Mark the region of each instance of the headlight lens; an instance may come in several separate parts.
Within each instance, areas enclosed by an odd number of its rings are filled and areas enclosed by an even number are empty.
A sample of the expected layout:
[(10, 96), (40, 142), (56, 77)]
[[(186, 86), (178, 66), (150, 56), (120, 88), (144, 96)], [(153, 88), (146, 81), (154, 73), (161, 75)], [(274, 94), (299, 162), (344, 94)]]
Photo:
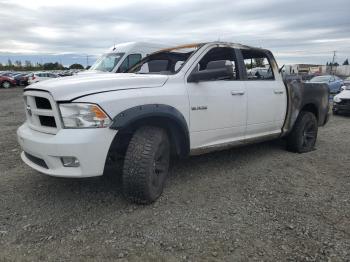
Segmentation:
[(337, 96), (336, 95), (333, 99), (333, 101), (337, 103), (341, 102), (341, 99)]
[(59, 105), (64, 127), (67, 128), (103, 128), (109, 126), (111, 120), (105, 112), (98, 106), (94, 104), (82, 103), (69, 103), (65, 104), (61, 104)]

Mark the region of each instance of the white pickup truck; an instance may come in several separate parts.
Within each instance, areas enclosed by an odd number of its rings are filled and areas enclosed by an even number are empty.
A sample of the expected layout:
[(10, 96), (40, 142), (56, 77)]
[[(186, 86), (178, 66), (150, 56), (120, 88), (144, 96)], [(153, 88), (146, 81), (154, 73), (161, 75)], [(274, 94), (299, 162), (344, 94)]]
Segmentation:
[[(168, 171), (170, 156), (182, 157), (255, 142), (286, 137), (288, 149), (298, 153), (307, 152), (314, 149), (318, 128), (327, 122), (329, 106), (328, 88), (325, 84), (304, 83), (297, 80), (283, 81), (275, 60), (270, 51), (238, 44), (219, 42), (211, 42), (164, 49), (148, 56), (138, 63), (126, 73), (106, 73), (78, 75), (36, 84), (24, 89), (24, 98), (27, 120), (18, 130), (18, 140), (23, 150), (21, 156), (24, 162), (39, 172), (52, 176), (77, 178), (103, 175), (106, 166), (121, 163), (123, 187), (126, 197), (138, 203), (151, 203), (161, 195)], [(250, 77), (246, 72), (263, 65), (270, 73), (263, 77), (256, 75)]]

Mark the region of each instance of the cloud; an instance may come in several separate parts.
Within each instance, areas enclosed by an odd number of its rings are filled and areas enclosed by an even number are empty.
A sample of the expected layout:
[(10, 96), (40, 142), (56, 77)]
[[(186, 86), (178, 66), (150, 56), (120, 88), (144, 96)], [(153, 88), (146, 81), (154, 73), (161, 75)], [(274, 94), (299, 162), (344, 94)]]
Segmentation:
[(289, 0), (222, 0), (162, 1), (158, 0), (142, 1), (85, 1), (80, 4), (65, 0), (59, 1), (22, 1), (16, 0), (10, 1), (0, 0), (0, 52), (14, 52), (46, 54), (58, 54), (70, 52), (81, 54), (99, 54), (114, 43), (133, 41), (148, 41), (165, 43), (171, 45), (190, 42), (220, 40), (229, 41), (267, 48), (275, 52), (280, 63), (306, 62), (311, 63), (324, 63), (331, 58), (333, 50), (337, 50), (339, 62), (350, 56), (350, 18), (348, 11), (350, 6), (348, 0), (334, 0), (330, 2), (326, 0), (313, 1)]

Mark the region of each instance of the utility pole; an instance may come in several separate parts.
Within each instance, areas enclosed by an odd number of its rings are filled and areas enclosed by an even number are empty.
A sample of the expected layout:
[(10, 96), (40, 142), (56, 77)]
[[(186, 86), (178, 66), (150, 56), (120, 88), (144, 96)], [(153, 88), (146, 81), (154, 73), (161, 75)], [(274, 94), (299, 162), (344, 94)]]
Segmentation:
[(333, 56), (332, 60), (330, 73), (332, 74), (333, 70), (333, 66), (335, 62), (336, 52), (337, 51), (333, 51)]
[(86, 69), (89, 65), (89, 55), (86, 55)]

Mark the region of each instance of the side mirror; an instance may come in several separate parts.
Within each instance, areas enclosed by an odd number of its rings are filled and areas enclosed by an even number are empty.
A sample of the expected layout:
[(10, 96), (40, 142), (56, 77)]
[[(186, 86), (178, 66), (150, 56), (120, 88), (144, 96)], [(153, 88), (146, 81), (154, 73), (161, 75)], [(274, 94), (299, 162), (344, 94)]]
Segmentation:
[(279, 67), (279, 72), (280, 74), (285, 66), (285, 63), (280, 69)]
[(209, 69), (198, 71), (192, 72), (191, 74), (188, 78), (188, 82), (195, 83), (202, 82), (200, 81), (220, 80), (228, 79), (232, 77), (232, 73), (229, 72), (228, 68), (221, 68), (217, 69)]

